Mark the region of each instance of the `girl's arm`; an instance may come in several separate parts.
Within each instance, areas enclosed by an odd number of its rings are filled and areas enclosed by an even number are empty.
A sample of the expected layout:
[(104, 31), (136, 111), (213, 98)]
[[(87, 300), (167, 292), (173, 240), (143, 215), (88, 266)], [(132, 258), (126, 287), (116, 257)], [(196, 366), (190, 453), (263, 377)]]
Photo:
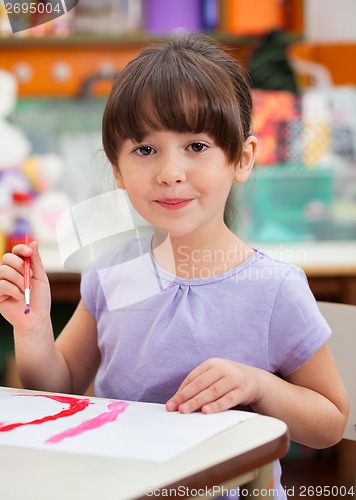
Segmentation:
[[(99, 355), (96, 340), (96, 322), (81, 302), (72, 317), (55, 344), (50, 315), (50, 309), (51, 303), (49, 283), (38, 252), (37, 242), (32, 242), (30, 246), (22, 245), (15, 246), (12, 253), (4, 254), (0, 268), (0, 312), (14, 327), (16, 362), (19, 375), (24, 387), (33, 389), (60, 392), (83, 392), (90, 384), (99, 362)], [(30, 257), (31, 263), (31, 297), (30, 314), (24, 314), (24, 257)]]
[[(348, 397), (342, 380), (328, 346), (325, 344), (306, 362), (297, 370), (291, 374), (284, 380), (269, 374), (262, 379), (263, 389), (263, 394), (259, 401), (252, 405), (254, 410), (261, 413), (277, 417), (286, 422), (290, 430), (291, 438), (295, 441), (313, 448), (322, 448), (332, 446), (342, 439), (348, 416), (349, 408)], [(267, 397), (271, 390), (274, 397)]]
[(330, 447), (342, 438), (348, 415), (348, 399), (343, 383), (328, 347), (324, 345), (305, 363), (296, 371), (284, 379), (261, 369), (222, 359), (209, 359), (200, 365), (188, 375), (177, 392), (167, 403), (167, 409), (171, 411), (178, 410), (186, 414), (200, 409), (206, 413), (222, 411), (240, 405), (251, 406), (255, 412), (279, 418), (287, 423), (292, 440), (314, 448)]
[(97, 328), (96, 321), (85, 306), (81, 299), (72, 317), (56, 340), (56, 347), (66, 361), (71, 375), (71, 385), (70, 392), (77, 394), (82, 394), (87, 390), (93, 379), (99, 367), (100, 361), (100, 352), (97, 343)]
[(80, 301), (73, 315), (55, 342), (54, 341), (52, 332), (48, 333), (37, 330), (25, 338), (15, 333), (15, 350), (17, 367), (20, 379), (24, 387), (39, 390), (58, 392), (81, 394), (85, 393), (93, 379), (99, 365), (100, 357), (97, 345), (96, 328), (96, 322), (84, 305), (82, 301)]

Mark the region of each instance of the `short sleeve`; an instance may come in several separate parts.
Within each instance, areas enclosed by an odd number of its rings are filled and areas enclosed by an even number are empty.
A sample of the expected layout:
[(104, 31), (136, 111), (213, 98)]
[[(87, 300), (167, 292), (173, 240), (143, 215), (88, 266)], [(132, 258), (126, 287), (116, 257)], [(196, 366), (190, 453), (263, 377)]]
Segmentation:
[(322, 345), (327, 341), (331, 333), (330, 328), (319, 310), (315, 299), (309, 287), (305, 274), (301, 269), (293, 267), (284, 277), (277, 292), (270, 321), (269, 338), (269, 362), (271, 372), (286, 376), (297, 369), (319, 350)]

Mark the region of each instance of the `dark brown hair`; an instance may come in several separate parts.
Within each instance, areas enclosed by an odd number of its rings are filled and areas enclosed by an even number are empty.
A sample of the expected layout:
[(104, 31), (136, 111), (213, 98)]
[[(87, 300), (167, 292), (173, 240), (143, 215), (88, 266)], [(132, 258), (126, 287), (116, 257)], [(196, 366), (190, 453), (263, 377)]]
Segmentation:
[(229, 162), (238, 162), (241, 158), (243, 143), (250, 133), (252, 109), (252, 101), (247, 77), (241, 65), (216, 42), (200, 35), (178, 35), (161, 44), (147, 48), (120, 72), (114, 84), (106, 106), (103, 118), (103, 144), (105, 152), (111, 164), (116, 165), (119, 152), (123, 141), (129, 138), (141, 143), (148, 131), (168, 130), (183, 133), (189, 132), (200, 133), (207, 133), (225, 153)]

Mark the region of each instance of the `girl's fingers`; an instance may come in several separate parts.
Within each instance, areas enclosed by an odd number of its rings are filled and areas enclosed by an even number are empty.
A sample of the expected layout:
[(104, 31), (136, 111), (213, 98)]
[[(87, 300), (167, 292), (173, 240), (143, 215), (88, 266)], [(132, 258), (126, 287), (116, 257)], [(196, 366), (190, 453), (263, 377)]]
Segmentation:
[[(6, 295), (9, 288), (6, 284), (11, 284), (17, 288), (21, 294), (24, 289), (23, 264), (23, 263), (14, 262), (14, 265), (10, 265), (4, 264), (0, 267), (0, 292)], [(9, 294), (13, 296), (15, 294), (11, 293)], [(11, 286), (10, 290), (12, 290)]]
[(6, 258), (2, 260), (8, 261), (13, 265), (2, 264), (0, 267), (0, 301), (2, 302), (9, 297), (19, 300), (23, 298), (24, 282), (23, 275), (21, 271), (23, 264), (20, 262), (17, 262), (23, 260), (14, 256), (11, 258)]
[(178, 410), (183, 413), (187, 413), (199, 409), (204, 405), (218, 399), (236, 386), (236, 380), (226, 376), (218, 370), (214, 370), (213, 368), (209, 368), (199, 375), (192, 379), (194, 369), (183, 383), (177, 392), (167, 403), (167, 409), (170, 411), (174, 411)]
[(12, 249), (12, 253), (7, 253), (3, 255), (2, 262), (0, 269), (0, 292), (3, 301), (6, 296), (12, 297), (17, 300), (23, 298), (24, 284), (24, 257), (30, 257), (30, 272), (31, 278), (47, 283), (48, 279), (43, 266), (38, 250), (38, 246), (37, 242), (32, 242), (29, 246), (22, 244), (18, 244)]
[[(0, 274), (1, 272), (3, 267), (7, 266), (14, 269), (19, 272), (23, 272), (24, 265), (23, 264), (23, 258), (14, 253), (7, 253), (3, 255), (2, 260), (2, 264), (0, 267)], [(29, 250), (27, 252), (31, 253)]]
[(240, 404), (240, 391), (237, 387), (225, 394), (220, 398), (216, 400), (203, 405), (201, 409), (203, 413), (209, 414), (212, 413), (216, 413), (230, 409)]
[(178, 389), (176, 393), (177, 394), (178, 394), (186, 387), (190, 384), (201, 375), (215, 368), (216, 371), (216, 364), (217, 364), (222, 360), (215, 358), (211, 358), (203, 362), (191, 371), (184, 380)]
[(170, 411), (176, 411), (180, 405), (190, 399), (203, 390), (205, 390), (208, 386), (214, 382), (214, 377), (210, 370), (205, 370), (200, 374), (201, 370), (199, 370), (201, 364), (198, 368), (193, 370), (186, 378), (181, 385), (176, 393), (166, 404), (167, 409)]
[(249, 368), (233, 362), (216, 358), (211, 358), (200, 365), (189, 373), (174, 396), (165, 404), (168, 411), (179, 411), (182, 413), (189, 413), (200, 409), (205, 413), (211, 413), (228, 409), (240, 404), (249, 403), (251, 398), (255, 398), (250, 393), (249, 385), (246, 381), (246, 372)]
[(206, 366), (206, 362), (204, 362), (191, 371), (183, 381), (179, 388), (178, 389), (176, 394), (180, 393), (187, 386), (198, 377), (206, 372), (209, 368), (210, 367)]
[[(178, 405), (178, 410), (182, 413), (188, 413), (203, 409), (204, 406), (221, 400), (227, 396), (234, 388), (232, 381), (226, 378), (222, 378), (212, 383), (207, 385), (205, 389), (198, 392), (191, 397), (186, 397), (183, 403)], [(230, 401), (228, 397), (227, 400), (226, 405), (235, 406), (235, 401)]]
[(31, 275), (33, 278), (43, 282), (47, 282), (47, 276), (42, 263), (40, 255), (38, 249), (38, 244), (35, 240), (28, 245), (23, 244), (19, 244), (15, 246), (12, 250), (12, 254), (6, 254), (6, 262), (3, 257), (3, 263), (9, 263), (15, 267), (15, 260), (10, 261), (11, 255), (20, 258), (21, 262), (17, 265), (16, 263), (16, 268), (23, 271), (23, 257), (30, 257)]
[(15, 284), (11, 282), (4, 279), (0, 279), (0, 302), (2, 302), (8, 298), (9, 297), (11, 297), (17, 300), (19, 300), (23, 299), (23, 293), (21, 289)]

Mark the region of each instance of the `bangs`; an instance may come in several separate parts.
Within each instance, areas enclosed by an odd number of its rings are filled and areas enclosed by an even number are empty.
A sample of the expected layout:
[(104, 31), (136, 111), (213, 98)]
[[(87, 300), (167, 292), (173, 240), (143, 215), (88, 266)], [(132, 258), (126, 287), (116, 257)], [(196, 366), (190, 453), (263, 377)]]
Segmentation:
[(166, 73), (156, 79), (154, 74), (149, 75), (142, 86), (139, 84), (133, 89), (130, 108), (121, 108), (124, 115), (120, 117), (125, 125), (126, 132), (125, 136), (140, 143), (150, 131), (170, 130), (179, 133), (206, 133), (215, 139), (216, 144), (224, 149), (226, 145), (241, 127), (239, 120), (239, 114), (238, 109), (233, 109), (231, 105), (231, 97), (226, 97), (226, 91), (217, 95), (214, 83), (200, 80), (198, 75), (193, 79), (182, 80), (182, 75), (178, 76), (171, 75)]
[(172, 50), (157, 51), (157, 47), (147, 50), (130, 63), (119, 75), (105, 109), (103, 123), (103, 138), (104, 148), (111, 163), (115, 164), (122, 142), (128, 139), (141, 143), (150, 132), (166, 130), (181, 133), (207, 133), (224, 152), (230, 162), (240, 161), (242, 146), (245, 139), (240, 117), (241, 112), (235, 90), (228, 73), (207, 58), (197, 57), (193, 51), (185, 51), (178, 54)]

